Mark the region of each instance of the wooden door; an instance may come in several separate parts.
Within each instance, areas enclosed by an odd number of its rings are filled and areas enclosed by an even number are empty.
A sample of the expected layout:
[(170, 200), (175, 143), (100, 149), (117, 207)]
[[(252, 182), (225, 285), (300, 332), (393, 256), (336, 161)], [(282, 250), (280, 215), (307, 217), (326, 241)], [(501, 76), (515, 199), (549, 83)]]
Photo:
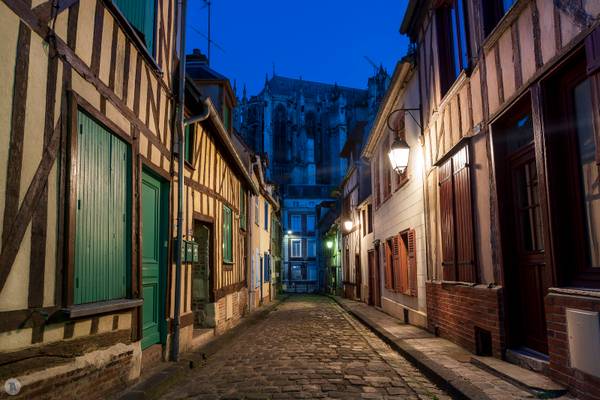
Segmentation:
[(377, 252), (373, 250), (368, 252), (368, 260), (369, 282), (369, 305), (380, 306), (380, 292), (379, 269), (377, 261)]
[(540, 201), (540, 194), (534, 147), (532, 143), (522, 148), (509, 157), (508, 163), (509, 169), (507, 177), (509, 181), (508, 216), (512, 220), (510, 236), (511, 242), (509, 246), (511, 254), (506, 255), (512, 269), (512, 280), (506, 285), (511, 286), (512, 306), (510, 313), (512, 321), (511, 328), (514, 343), (542, 352), (547, 354), (547, 337), (544, 304), (544, 298), (548, 290), (551, 272), (546, 263), (544, 235), (545, 222)]
[(142, 320), (142, 349), (154, 344), (163, 342), (164, 338), (164, 284), (166, 253), (166, 235), (168, 231), (167, 216), (167, 192), (164, 184), (158, 179), (144, 171), (142, 175), (142, 290), (144, 301), (142, 311), (143, 315)]
[(356, 253), (355, 258), (355, 272), (356, 292), (356, 296), (358, 300), (361, 300), (362, 277), (361, 264), (360, 255)]

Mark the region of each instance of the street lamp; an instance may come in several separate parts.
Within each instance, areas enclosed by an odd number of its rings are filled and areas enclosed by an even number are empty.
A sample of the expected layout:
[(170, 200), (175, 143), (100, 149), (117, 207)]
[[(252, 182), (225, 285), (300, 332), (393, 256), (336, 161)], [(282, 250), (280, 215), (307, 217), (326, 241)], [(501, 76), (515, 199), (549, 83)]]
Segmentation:
[(396, 123), (393, 128), (390, 124), (391, 117), (396, 113), (401, 112), (403, 113), (407, 111), (420, 128), (420, 125), (411, 113), (411, 111), (416, 111), (420, 109), (417, 109), (400, 108), (392, 111), (388, 116), (386, 122), (388, 128), (395, 133), (395, 138), (389, 150), (388, 154), (393, 170), (399, 174), (403, 174), (407, 167), (409, 162), (410, 148), (404, 138), (400, 134), (400, 132), (404, 131), (404, 114), (400, 115), (398, 119), (401, 119), (402, 124)]
[(390, 148), (388, 154), (393, 170), (399, 174), (403, 174), (408, 165), (410, 149), (407, 143), (401, 137), (396, 137)]
[(331, 240), (327, 240), (329, 241), (326, 241), (326, 246), (328, 249), (332, 249), (333, 247), (333, 242)]
[(287, 233), (288, 235), (292, 235), (293, 232), (290, 230), (288, 230)]
[(350, 219), (348, 219), (343, 222), (345, 230), (347, 231), (351, 231), (353, 227), (353, 221)]

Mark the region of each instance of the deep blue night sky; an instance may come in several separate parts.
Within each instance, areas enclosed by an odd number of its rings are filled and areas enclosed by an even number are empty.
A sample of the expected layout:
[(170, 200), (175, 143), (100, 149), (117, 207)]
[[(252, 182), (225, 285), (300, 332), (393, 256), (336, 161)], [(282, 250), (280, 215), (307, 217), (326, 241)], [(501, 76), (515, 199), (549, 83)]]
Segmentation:
[[(266, 72), (271, 76), (274, 62), (276, 74), (342, 85), (366, 89), (367, 78), (373, 74), (373, 67), (365, 60), (364, 55), (383, 65), (391, 75), (396, 62), (405, 54), (409, 39), (399, 34), (399, 28), (406, 5), (406, 0), (212, 0), (212, 40), (223, 48), (224, 52), (213, 45), (211, 67), (230, 78), (231, 82), (236, 80), (240, 97), (243, 85), (247, 85), (248, 95), (257, 94), (263, 86)], [(188, 0), (188, 14), (187, 51), (198, 47), (206, 54), (207, 39), (197, 32), (207, 33), (207, 10), (204, 5), (204, 0)]]

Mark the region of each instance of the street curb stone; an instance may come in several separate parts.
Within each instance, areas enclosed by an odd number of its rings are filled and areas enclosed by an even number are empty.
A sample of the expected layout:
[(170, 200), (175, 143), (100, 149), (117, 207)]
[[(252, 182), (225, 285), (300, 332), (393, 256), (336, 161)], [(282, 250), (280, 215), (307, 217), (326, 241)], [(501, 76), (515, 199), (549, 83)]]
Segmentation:
[(433, 360), (427, 355), (404, 341), (395, 337), (366, 316), (357, 313), (345, 304), (336, 296), (329, 295), (332, 299), (346, 311), (352, 315), (384, 341), (408, 360), (429, 378), (440, 386), (454, 397), (461, 399), (486, 400), (490, 399), (483, 391), (450, 370)]

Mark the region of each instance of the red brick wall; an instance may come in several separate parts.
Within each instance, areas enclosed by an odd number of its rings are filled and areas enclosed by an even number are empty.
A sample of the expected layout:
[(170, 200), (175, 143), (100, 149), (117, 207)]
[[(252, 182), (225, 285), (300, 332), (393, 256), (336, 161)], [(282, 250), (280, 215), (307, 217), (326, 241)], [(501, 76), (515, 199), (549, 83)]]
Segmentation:
[(429, 331), (435, 332), (436, 328), (439, 335), (456, 343), (474, 353), (476, 352), (476, 345), (475, 326), (491, 332), (492, 344), (492, 352), (495, 357), (501, 358), (505, 345), (502, 323), (502, 288), (496, 287), (491, 289), (484, 285), (473, 287), (464, 285), (448, 284), (443, 284), (439, 282), (427, 282), (426, 287), (428, 322)]
[(545, 300), (550, 364), (549, 362), (550, 377), (557, 382), (569, 388), (574, 395), (581, 399), (600, 399), (600, 378), (589, 375), (570, 367), (570, 361), (565, 308), (569, 308), (600, 312), (600, 298), (593, 298), (562, 294), (550, 293)]
[(133, 384), (127, 379), (133, 363), (132, 350), (115, 356), (104, 368), (98, 368), (93, 365), (55, 376), (30, 386), (24, 386), (18, 396), (8, 396), (2, 389), (0, 393), (0, 399), (43, 399), (56, 400), (105, 399)]
[[(246, 313), (246, 309), (248, 302), (248, 292), (247, 288), (242, 288), (241, 290), (232, 294), (233, 313), (231, 319), (226, 319), (226, 296), (224, 296), (217, 301), (215, 306), (216, 318), (215, 334), (220, 334), (230, 329), (237, 324)], [(256, 297), (260, 297), (258, 293)]]

